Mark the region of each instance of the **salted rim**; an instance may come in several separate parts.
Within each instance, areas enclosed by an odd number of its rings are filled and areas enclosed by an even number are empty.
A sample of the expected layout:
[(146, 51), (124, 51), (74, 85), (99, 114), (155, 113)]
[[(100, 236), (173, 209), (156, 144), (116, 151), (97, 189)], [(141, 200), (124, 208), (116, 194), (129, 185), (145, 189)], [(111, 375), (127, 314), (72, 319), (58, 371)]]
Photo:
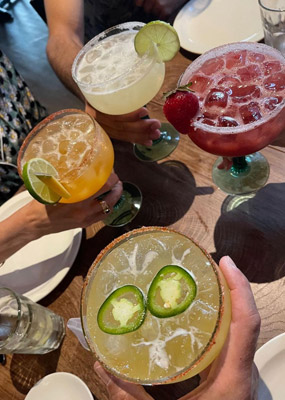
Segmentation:
[[(84, 46), (79, 52), (73, 62), (72, 69), (72, 76), (75, 82), (80, 86), (87, 90), (89, 87), (88, 93), (92, 93), (92, 89), (98, 88), (102, 88), (106, 85), (120, 80), (137, 68), (137, 65), (148, 59), (151, 61), (147, 67), (142, 75), (140, 75), (136, 81), (130, 84), (118, 89), (121, 89), (132, 85), (142, 79), (149, 71), (157, 60), (157, 58), (151, 55), (156, 53), (155, 48), (153, 54), (151, 49), (146, 53), (142, 56), (138, 56), (138, 60), (128, 68), (120, 75), (115, 77), (96, 84), (87, 84), (79, 80), (77, 76), (77, 73), (82, 60), (89, 50), (100, 41), (102, 41), (106, 38), (109, 38), (108, 34), (113, 31), (118, 30), (122, 30), (117, 33), (121, 33), (125, 31), (130, 32), (139, 32), (134, 27), (138, 27), (142, 28), (146, 23), (136, 22), (130, 22), (119, 24), (115, 26), (111, 27), (97, 35), (84, 45)], [(113, 92), (114, 90), (103, 91), (104, 95), (109, 92)], [(100, 94), (101, 92), (96, 92), (96, 94)]]
[[(126, 233), (118, 237), (108, 244), (98, 255), (92, 264), (85, 278), (82, 289), (80, 303), (80, 315), (82, 328), (84, 336), (89, 347), (96, 359), (111, 373), (121, 379), (145, 385), (150, 385), (168, 383), (174, 382), (186, 375), (202, 361), (204, 357), (211, 349), (216, 342), (216, 338), (219, 333), (224, 314), (225, 294), (224, 295), (225, 287), (222, 285), (220, 276), (223, 274), (217, 267), (217, 265), (210, 255), (194, 240), (190, 237), (173, 229), (163, 227), (153, 226), (151, 227), (142, 227)], [(84, 304), (87, 308), (86, 293), (88, 290), (90, 282), (94, 282), (92, 278), (97, 266), (99, 266), (103, 259), (115, 248), (120, 245), (121, 242), (131, 237), (146, 233), (159, 232), (158, 231), (177, 234), (184, 237), (198, 247), (206, 257), (210, 263), (213, 270), (216, 276), (220, 295), (219, 297), (220, 303), (216, 324), (212, 334), (203, 350), (193, 362), (178, 373), (174, 374), (165, 378), (154, 380), (147, 380), (133, 379), (116, 371), (102, 361), (97, 353), (93, 344), (88, 335), (88, 329), (86, 321), (86, 316), (84, 313)]]
[[(209, 59), (215, 58), (234, 50), (250, 50), (256, 52), (264, 53), (276, 58), (278, 60), (285, 66), (285, 59), (281, 52), (265, 44), (249, 42), (236, 42), (216, 47), (206, 52), (193, 61), (179, 78), (178, 87), (189, 82), (183, 82), (183, 80), (190, 71), (192, 76), (197, 70), (199, 70), (202, 64)], [(233, 134), (244, 133), (266, 123), (279, 114), (285, 105), (285, 96), (281, 103), (271, 112), (261, 119), (257, 121), (235, 127), (221, 127), (211, 126), (198, 121), (193, 122), (194, 129), (200, 129), (206, 132), (217, 134)]]

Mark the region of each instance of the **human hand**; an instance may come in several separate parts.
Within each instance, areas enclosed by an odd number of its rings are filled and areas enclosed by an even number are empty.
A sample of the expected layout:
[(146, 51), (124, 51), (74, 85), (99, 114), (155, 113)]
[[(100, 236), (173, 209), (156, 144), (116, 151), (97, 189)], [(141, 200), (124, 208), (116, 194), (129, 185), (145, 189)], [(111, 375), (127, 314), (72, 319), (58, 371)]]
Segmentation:
[(111, 210), (119, 199), (122, 193), (122, 184), (116, 174), (112, 173), (104, 186), (96, 194), (85, 200), (77, 203), (63, 204), (59, 203), (55, 205), (43, 205), (35, 200), (29, 203), (23, 208), (23, 212), (31, 216), (32, 220), (30, 224), (30, 228), (36, 238), (46, 234), (58, 232), (79, 227), (86, 227), (98, 221), (103, 220), (106, 216), (103, 211), (101, 204), (97, 199), (97, 197), (104, 193), (109, 192), (104, 198), (104, 200)]
[(145, 116), (149, 114), (148, 113), (145, 107), (143, 107), (131, 113), (122, 115), (108, 115), (96, 110), (86, 102), (85, 111), (95, 119), (108, 134), (111, 138), (123, 141), (140, 144), (148, 146), (152, 146), (152, 140), (158, 139), (160, 135), (159, 129), (161, 125), (159, 121), (155, 119), (140, 119)]
[(185, 0), (136, 0), (135, 2), (136, 6), (141, 7), (143, 7), (145, 13), (150, 13), (155, 15), (159, 18), (161, 19), (165, 19), (171, 15), (171, 14), (185, 3)]
[[(224, 400), (234, 399), (235, 400), (255, 400), (257, 395), (256, 392), (258, 380), (258, 371), (253, 361), (260, 324), (260, 318), (249, 283), (246, 278), (229, 257), (223, 257), (219, 264), (230, 289), (232, 305), (232, 317), (229, 334), (225, 344), (220, 354), (214, 362), (209, 366), (207, 370), (200, 374), (201, 378), (200, 386), (188, 394), (179, 399), (181, 400), (211, 400), (215, 399)], [(101, 365), (97, 362), (94, 367), (96, 372), (106, 385), (110, 400), (149, 400), (153, 398), (147, 394), (141, 386), (130, 383), (124, 382), (106, 372)]]

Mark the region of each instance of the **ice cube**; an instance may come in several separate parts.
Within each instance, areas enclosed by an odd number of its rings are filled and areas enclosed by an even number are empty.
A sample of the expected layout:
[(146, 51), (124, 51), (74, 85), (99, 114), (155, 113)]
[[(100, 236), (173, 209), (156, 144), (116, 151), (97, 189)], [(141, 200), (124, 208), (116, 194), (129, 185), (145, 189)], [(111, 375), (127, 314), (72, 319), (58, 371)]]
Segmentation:
[(196, 92), (201, 93), (203, 93), (206, 89), (212, 82), (212, 79), (199, 75), (194, 75), (188, 80), (193, 84), (189, 87), (192, 89)]
[(252, 81), (256, 79), (261, 75), (261, 71), (258, 65), (253, 64), (239, 69), (238, 69), (237, 73), (240, 77), (241, 81), (244, 82)]
[(262, 118), (262, 115), (258, 103), (254, 102), (250, 102), (249, 104), (241, 106), (239, 112), (240, 110), (240, 114), (244, 123), (244, 124), (248, 124), (252, 122), (254, 122)]
[(281, 70), (281, 65), (279, 61), (267, 61), (269, 62), (264, 62), (262, 66), (264, 73), (264, 75), (269, 75), (273, 73), (278, 72)]
[(240, 85), (236, 86), (232, 86), (230, 89), (231, 91), (230, 95), (233, 101), (233, 102), (238, 103), (246, 102), (250, 99), (255, 98), (259, 98), (260, 96), (260, 88), (256, 85)]
[(235, 67), (244, 66), (246, 61), (247, 51), (245, 50), (239, 51), (241, 50), (237, 50), (232, 52), (227, 53), (225, 57), (226, 59), (226, 67), (229, 69), (231, 69)]
[(217, 125), (221, 127), (232, 127), (237, 126), (239, 125), (237, 121), (233, 118), (229, 116), (223, 115), (218, 118), (218, 123)]
[(224, 65), (224, 60), (221, 58), (214, 58), (208, 60), (201, 66), (200, 71), (204, 73), (206, 75), (211, 75), (222, 69), (222, 68)]
[(210, 107), (215, 106), (219, 107), (223, 107), (223, 108), (227, 106), (228, 95), (226, 91), (222, 89), (220, 89), (214, 88), (213, 90), (212, 88), (206, 97), (205, 102), (205, 106)]
[(281, 72), (280, 72), (270, 76), (264, 80), (264, 85), (266, 89), (274, 91), (280, 91), (284, 89), (285, 87), (285, 73)]

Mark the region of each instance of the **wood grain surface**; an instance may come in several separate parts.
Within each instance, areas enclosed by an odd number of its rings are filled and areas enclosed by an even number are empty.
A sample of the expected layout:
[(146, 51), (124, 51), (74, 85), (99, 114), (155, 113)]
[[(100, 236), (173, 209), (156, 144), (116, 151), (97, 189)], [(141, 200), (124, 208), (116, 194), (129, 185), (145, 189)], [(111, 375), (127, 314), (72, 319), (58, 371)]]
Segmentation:
[[(230, 255), (250, 281), (262, 320), (258, 347), (273, 337), (285, 331), (285, 163), (285, 152), (282, 141), (278, 141), (280, 146), (270, 146), (262, 151), (269, 161), (271, 168), (269, 182), (257, 194), (231, 211), (228, 211), (232, 197), (225, 194), (214, 185), (211, 178), (211, 170), (215, 157), (206, 153), (193, 144), (187, 136), (181, 135), (181, 140), (176, 150), (166, 159), (159, 162), (149, 163), (142, 163), (134, 157), (131, 144), (119, 142), (114, 144), (116, 154), (115, 169), (122, 180), (134, 182), (139, 186), (143, 194), (143, 205), (139, 214), (127, 229), (152, 225), (169, 226), (194, 238), (218, 261), (222, 255)], [(22, 400), (33, 385), (42, 377), (56, 371), (64, 371), (76, 374), (86, 382), (97, 400), (107, 400), (104, 387), (93, 371), (94, 360), (91, 354), (83, 349), (73, 334), (67, 330), (66, 336), (60, 349), (47, 355), (18, 355), (8, 356), (6, 366), (0, 366), (0, 400)], [(125, 232), (126, 228), (113, 229), (100, 223), (87, 229), (82, 241), (79, 253), (69, 273), (56, 289), (39, 303), (63, 316), (66, 323), (69, 318), (79, 316), (79, 305), (81, 289), (84, 278), (92, 262), (100, 250), (106, 246), (111, 240)], [(191, 60), (180, 53), (167, 66), (165, 82), (160, 92), (148, 106), (151, 116), (165, 120), (162, 113), (162, 93), (174, 87), (179, 77)], [(198, 377), (179, 384), (159, 386), (147, 389), (156, 399), (173, 400), (186, 393), (198, 384)]]

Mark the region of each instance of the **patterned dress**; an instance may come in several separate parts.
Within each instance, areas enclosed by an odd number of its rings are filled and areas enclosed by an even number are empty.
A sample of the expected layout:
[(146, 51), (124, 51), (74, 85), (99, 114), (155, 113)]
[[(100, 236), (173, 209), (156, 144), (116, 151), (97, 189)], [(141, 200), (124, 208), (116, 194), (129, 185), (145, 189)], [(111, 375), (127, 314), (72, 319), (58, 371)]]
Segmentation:
[(17, 172), (17, 157), (19, 149), (23, 141), (32, 128), (42, 119), (47, 115), (45, 108), (40, 105), (35, 99), (31, 93), (27, 85), (4, 53), (0, 49), (0, 204), (9, 199), (18, 189), (23, 184)]

